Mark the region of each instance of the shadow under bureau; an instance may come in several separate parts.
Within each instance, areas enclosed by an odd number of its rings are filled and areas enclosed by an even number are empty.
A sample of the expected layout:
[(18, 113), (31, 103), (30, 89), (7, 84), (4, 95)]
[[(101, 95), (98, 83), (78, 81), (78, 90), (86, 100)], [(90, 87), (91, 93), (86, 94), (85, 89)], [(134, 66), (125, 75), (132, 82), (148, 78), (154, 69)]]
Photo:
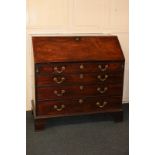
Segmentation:
[(35, 76), (35, 99), (32, 103), (33, 112), (35, 125), (35, 130), (40, 130), (44, 128), (45, 124), (47, 118), (67, 116), (80, 115), (99, 113), (109, 113), (113, 115), (115, 121), (122, 121), (123, 117), (122, 102), (123, 86), (124, 64), (125, 59), (119, 42), (117, 36), (60, 36), (56, 37), (54, 36), (52, 37), (32, 37), (34, 58)]

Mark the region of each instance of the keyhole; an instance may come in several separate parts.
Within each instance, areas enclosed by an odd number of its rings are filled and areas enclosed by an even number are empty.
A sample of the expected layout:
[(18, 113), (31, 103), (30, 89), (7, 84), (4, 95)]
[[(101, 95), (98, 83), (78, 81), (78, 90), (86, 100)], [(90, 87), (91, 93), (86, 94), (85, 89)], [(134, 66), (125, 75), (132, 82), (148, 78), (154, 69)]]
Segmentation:
[(78, 41), (81, 39), (78, 37), (76, 37), (75, 40)]

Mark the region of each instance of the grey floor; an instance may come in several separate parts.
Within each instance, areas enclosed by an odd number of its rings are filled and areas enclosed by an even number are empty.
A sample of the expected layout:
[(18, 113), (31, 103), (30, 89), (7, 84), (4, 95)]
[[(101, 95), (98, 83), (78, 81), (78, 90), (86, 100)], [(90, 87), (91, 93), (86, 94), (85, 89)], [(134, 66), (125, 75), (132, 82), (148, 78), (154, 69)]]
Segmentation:
[(75, 117), (55, 118), (48, 121), (45, 130), (38, 132), (34, 132), (33, 119), (31, 112), (27, 112), (26, 115), (27, 130), (26, 137), (26, 147), (27, 155), (129, 155), (129, 139), (128, 137), (129, 121), (128, 117), (129, 113), (129, 109), (128, 104), (123, 105), (124, 113), (124, 121), (120, 123), (114, 123), (111, 117), (106, 115), (81, 116)]

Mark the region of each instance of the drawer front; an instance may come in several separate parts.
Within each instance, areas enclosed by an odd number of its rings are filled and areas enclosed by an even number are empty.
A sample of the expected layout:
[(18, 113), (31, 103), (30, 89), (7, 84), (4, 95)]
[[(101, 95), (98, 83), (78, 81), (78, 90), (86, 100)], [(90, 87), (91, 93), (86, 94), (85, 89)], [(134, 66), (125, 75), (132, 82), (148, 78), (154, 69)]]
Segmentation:
[(103, 74), (98, 73), (100, 74), (76, 74), (60, 75), (40, 75), (36, 76), (36, 82), (37, 86), (42, 86), (55, 85), (55, 86), (72, 84), (97, 84), (114, 83), (122, 83), (123, 79), (123, 73), (117, 74), (109, 74), (107, 73)]
[(41, 87), (37, 88), (37, 100), (51, 100), (62, 99), (77, 98), (83, 96), (83, 97), (90, 96), (107, 96), (111, 95), (118, 96), (116, 95), (120, 96), (122, 95), (122, 91), (123, 89), (121, 84), (108, 84), (104, 85), (82, 85), (70, 86), (52, 87)]
[[(76, 114), (88, 113), (105, 112), (111, 112), (116, 110), (121, 109), (122, 99), (121, 97), (113, 97), (109, 98), (97, 97), (95, 98), (85, 98), (81, 99), (81, 98), (75, 100), (51, 101), (41, 102), (37, 102), (37, 115), (50, 115), (54, 117), (55, 116), (73, 115)], [(82, 102), (79, 101), (81, 100)]]
[(36, 72), (39, 74), (64, 74), (81, 73), (86, 73), (103, 72), (122, 72), (123, 70), (123, 63), (117, 62), (119, 63), (99, 62), (93, 63), (89, 63), (83, 62), (85, 63), (55, 63), (41, 64), (37, 64), (36, 67)]

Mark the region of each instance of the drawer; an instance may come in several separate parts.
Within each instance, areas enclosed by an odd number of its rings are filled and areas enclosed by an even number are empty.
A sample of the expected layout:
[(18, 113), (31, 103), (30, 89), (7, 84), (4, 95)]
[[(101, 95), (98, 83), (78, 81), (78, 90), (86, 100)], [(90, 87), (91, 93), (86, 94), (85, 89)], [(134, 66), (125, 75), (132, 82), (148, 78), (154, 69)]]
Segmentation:
[(123, 73), (117, 74), (99, 73), (100, 74), (93, 73), (95, 74), (77, 74), (59, 75), (40, 75), (36, 76), (36, 82), (37, 86), (43, 86), (54, 85), (58, 86), (60, 85), (64, 85), (73, 84), (71, 85), (78, 84), (95, 84), (114, 83), (122, 83), (123, 79)]
[[(55, 116), (61, 116), (68, 115), (81, 114), (103, 112), (110, 112), (121, 109), (122, 99), (121, 97), (113, 97), (109, 98), (97, 97), (95, 98), (86, 98), (73, 100), (69, 100), (51, 101), (41, 102), (37, 102), (37, 115), (50, 115), (54, 117)], [(84, 102), (80, 102), (80, 100), (82, 101)]]
[(41, 87), (37, 88), (37, 90), (36, 97), (37, 95), (37, 100), (51, 100), (62, 99), (66, 99), (77, 98), (85, 96), (111, 96), (109, 95), (117, 96), (121, 96), (123, 88), (121, 84), (107, 84), (103, 85), (81, 85), (71, 86), (67, 86), (55, 87), (57, 86), (51, 87)]
[(85, 63), (80, 62), (82, 63), (56, 63), (38, 64), (36, 66), (36, 73), (41, 74), (61, 74), (84, 73), (104, 72), (119, 72), (123, 71), (123, 63), (117, 62), (119, 63), (101, 62), (95, 62), (91, 63), (83, 62)]

